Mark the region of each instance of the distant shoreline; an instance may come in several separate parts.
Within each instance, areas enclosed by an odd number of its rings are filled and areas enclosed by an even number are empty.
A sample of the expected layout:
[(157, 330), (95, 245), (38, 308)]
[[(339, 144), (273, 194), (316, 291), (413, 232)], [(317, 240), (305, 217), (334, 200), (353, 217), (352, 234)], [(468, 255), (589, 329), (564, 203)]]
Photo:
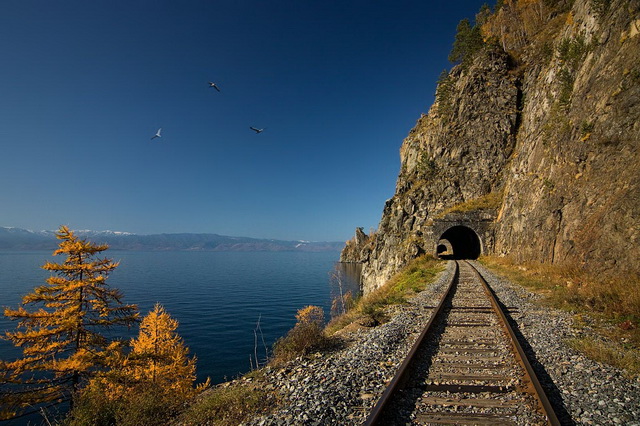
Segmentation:
[[(243, 237), (234, 237), (215, 234), (198, 234), (192, 233), (140, 235), (107, 231), (76, 231), (77, 235), (93, 242), (108, 244), (111, 250), (134, 251), (187, 251), (218, 252), (229, 251), (252, 252), (256, 251), (273, 252), (283, 251), (294, 252), (328, 252), (341, 251), (346, 243), (340, 242), (292, 241)], [(54, 250), (57, 246), (54, 231), (33, 231), (17, 228), (6, 228), (0, 227), (0, 251), (15, 251)]]

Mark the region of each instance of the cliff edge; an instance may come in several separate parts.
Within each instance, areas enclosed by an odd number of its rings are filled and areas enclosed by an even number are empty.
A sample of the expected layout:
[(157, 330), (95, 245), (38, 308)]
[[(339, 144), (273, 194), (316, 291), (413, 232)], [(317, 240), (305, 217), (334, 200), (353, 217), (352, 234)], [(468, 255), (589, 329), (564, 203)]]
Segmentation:
[(435, 104), (418, 121), (400, 147), (401, 167), (394, 196), (385, 203), (378, 231), (368, 236), (360, 229), (342, 251), (341, 261), (363, 263), (363, 285), (365, 293), (377, 287), (411, 259), (424, 253), (476, 257), (480, 254), (510, 255), (520, 261), (538, 261), (589, 269), (603, 275), (639, 276), (640, 234), (640, 159), (638, 151), (640, 132), (640, 2), (629, 0), (521, 1), (505, 1), (496, 11), (483, 10), (476, 18), (476, 26), (482, 37), (482, 44), (439, 80)]

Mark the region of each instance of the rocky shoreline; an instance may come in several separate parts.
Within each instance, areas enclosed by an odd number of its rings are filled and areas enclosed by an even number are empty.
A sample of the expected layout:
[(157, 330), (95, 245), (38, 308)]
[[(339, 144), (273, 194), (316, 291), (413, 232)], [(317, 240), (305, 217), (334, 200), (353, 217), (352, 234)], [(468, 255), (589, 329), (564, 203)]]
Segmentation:
[[(252, 419), (248, 425), (288, 425), (292, 424), (321, 425), (333, 424), (348, 425), (362, 424), (421, 330), (429, 319), (433, 306), (443, 291), (453, 269), (454, 262), (449, 262), (447, 268), (432, 285), (412, 299), (406, 306), (394, 306), (391, 321), (377, 327), (344, 333), (345, 347), (330, 354), (319, 354), (295, 361), (279, 368), (266, 367), (264, 388), (278, 393), (281, 404), (276, 411), (267, 416)], [(573, 328), (571, 314), (535, 304), (539, 297), (495, 275), (476, 262), (475, 264), (492, 287), (503, 304), (513, 309), (511, 316), (517, 329), (527, 341), (525, 347), (544, 387), (563, 424), (587, 424), (598, 425), (611, 424), (640, 425), (640, 380), (627, 380), (620, 370), (590, 360), (565, 344), (566, 339), (582, 336), (590, 330)]]

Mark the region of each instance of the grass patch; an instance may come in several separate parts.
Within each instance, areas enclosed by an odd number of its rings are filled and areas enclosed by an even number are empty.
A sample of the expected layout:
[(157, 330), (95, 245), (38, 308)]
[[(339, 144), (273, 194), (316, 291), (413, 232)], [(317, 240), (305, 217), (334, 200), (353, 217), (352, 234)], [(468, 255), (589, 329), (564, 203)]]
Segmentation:
[(262, 385), (262, 377), (254, 372), (250, 374), (251, 381), (243, 380), (239, 383), (219, 386), (204, 393), (184, 412), (180, 418), (179, 424), (187, 426), (208, 424), (223, 425), (237, 425), (256, 416), (268, 413), (276, 402), (274, 394), (266, 391)]
[(478, 210), (492, 209), (496, 210), (499, 209), (502, 204), (504, 197), (504, 191), (499, 191), (497, 192), (492, 192), (483, 196), (457, 204), (443, 211), (436, 216), (435, 219), (442, 218), (451, 213), (460, 213)]
[[(604, 280), (599, 280), (580, 268), (537, 263), (518, 263), (507, 257), (501, 258), (484, 256), (479, 260), (486, 266), (515, 283), (544, 296), (543, 303), (550, 306), (573, 312), (579, 316), (586, 315), (596, 320), (594, 329), (599, 334), (607, 337), (613, 341), (606, 344), (595, 341), (590, 343), (586, 341), (574, 342), (575, 347), (594, 359), (624, 368), (632, 374), (640, 375), (640, 277), (628, 277)], [(624, 349), (621, 353), (622, 362), (604, 350), (607, 344), (613, 352)]]
[(593, 360), (615, 366), (626, 371), (628, 378), (640, 377), (640, 352), (634, 348), (630, 348), (626, 345), (615, 342), (598, 340), (592, 337), (584, 337), (568, 340), (569, 346), (583, 353)]
[(353, 308), (346, 313), (333, 319), (328, 325), (325, 331), (329, 335), (335, 334), (336, 332), (353, 323), (358, 323), (370, 325), (376, 325), (387, 321), (385, 308), (391, 305), (406, 303), (407, 299), (423, 290), (434, 281), (436, 275), (444, 269), (445, 262), (436, 259), (429, 255), (425, 255), (413, 260), (403, 269), (395, 275), (381, 287), (357, 300)]

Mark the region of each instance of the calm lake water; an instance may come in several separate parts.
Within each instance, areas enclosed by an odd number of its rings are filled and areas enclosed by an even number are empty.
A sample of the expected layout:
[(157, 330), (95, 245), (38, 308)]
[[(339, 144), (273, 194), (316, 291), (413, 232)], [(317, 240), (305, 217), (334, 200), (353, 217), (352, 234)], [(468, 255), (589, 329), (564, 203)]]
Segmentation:
[[(146, 315), (157, 301), (180, 323), (178, 331), (193, 355), (197, 356), (198, 380), (202, 381), (208, 376), (215, 383), (250, 370), (250, 357), (254, 352), (254, 330), (259, 318), (262, 332), (268, 348), (294, 325), (296, 311), (307, 305), (322, 306), (328, 319), (331, 300), (330, 274), (340, 255), (335, 252), (308, 253), (300, 252), (148, 252), (106, 251), (104, 256), (120, 262), (120, 266), (111, 274), (107, 282), (124, 293), (124, 302), (137, 304), (142, 315)], [(52, 259), (51, 252), (0, 252), (0, 306), (17, 307), (23, 295), (39, 285), (43, 285), (50, 274), (39, 267), (48, 260), (63, 262), (61, 255)], [(0, 341), (0, 359), (13, 359), (22, 353), (7, 341)], [(0, 331), (15, 328), (15, 324), (2, 316), (0, 320)], [(265, 350), (259, 333), (258, 356), (264, 358)], [(137, 334), (137, 326), (129, 335)]]

